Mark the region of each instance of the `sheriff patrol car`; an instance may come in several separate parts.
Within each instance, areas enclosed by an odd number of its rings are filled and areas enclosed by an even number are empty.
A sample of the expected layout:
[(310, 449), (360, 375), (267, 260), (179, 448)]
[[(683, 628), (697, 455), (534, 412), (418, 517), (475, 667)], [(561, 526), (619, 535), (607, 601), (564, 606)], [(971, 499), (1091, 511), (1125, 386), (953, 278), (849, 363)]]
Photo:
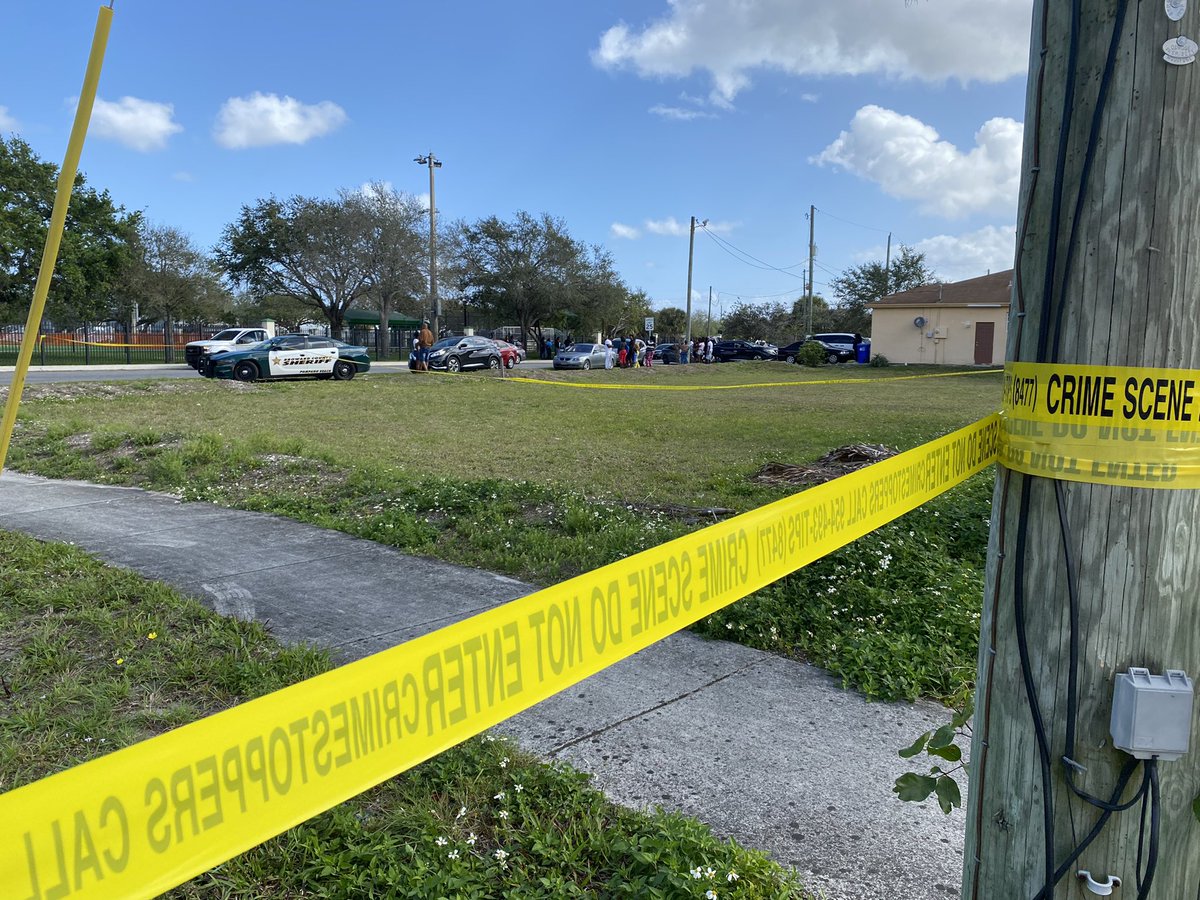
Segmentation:
[(200, 370), (205, 377), (226, 378), (249, 382), (264, 379), (311, 377), (322, 379), (349, 380), (357, 373), (366, 372), (371, 364), (365, 347), (351, 345), (330, 339), (299, 334), (287, 334), (275, 337), (245, 349), (240, 349), (214, 354)]

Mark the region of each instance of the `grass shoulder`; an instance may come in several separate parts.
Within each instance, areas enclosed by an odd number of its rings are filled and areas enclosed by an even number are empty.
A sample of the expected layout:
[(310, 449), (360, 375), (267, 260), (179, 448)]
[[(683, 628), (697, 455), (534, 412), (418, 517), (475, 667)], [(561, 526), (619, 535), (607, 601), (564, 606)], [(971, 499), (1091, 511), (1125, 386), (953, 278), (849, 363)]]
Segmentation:
[[(750, 475), (767, 461), (806, 462), (837, 446), (864, 440), (909, 448), (991, 411), (999, 383), (990, 374), (890, 384), (865, 367), (846, 371), (877, 383), (690, 393), (652, 392), (662, 411), (647, 418), (641, 397), (633, 421), (609, 408), (631, 403), (629, 392), (572, 390), (552, 385), (502, 384), (491, 378), (397, 376), (347, 385), (289, 384), (255, 386), (169, 383), (154, 388), (75, 387), (65, 396), (50, 393), (26, 405), (10, 460), (15, 467), (47, 475), (144, 486), (195, 500), (279, 514), (388, 544), (404, 551), (480, 567), (545, 586), (661, 543), (711, 521), (711, 510), (742, 511), (779, 498), (793, 490), (757, 484)], [(822, 665), (871, 697), (955, 699), (973, 681), (991, 479), (985, 474), (696, 626), (704, 634), (731, 639)], [(672, 366), (672, 375), (711, 384), (815, 374), (792, 365)], [(489, 448), (448, 443), (450, 433), (508, 434), (498, 423), (509, 417), (513, 442)], [(348, 387), (352, 402), (317, 415)], [(536, 373), (579, 380), (611, 373)], [(916, 400), (913, 384), (930, 393), (929, 403)], [(408, 410), (454, 409), (434, 417)], [(229, 427), (233, 407), (246, 427)], [(431, 425), (410, 428), (413, 416)], [(362, 430), (355, 418), (378, 424)]]
[[(792, 875), (758, 853), (715, 838), (704, 825), (678, 814), (634, 811), (609, 803), (585, 776), (565, 766), (544, 764), (504, 739), (474, 738), (202, 875), (172, 893), (180, 898), (318, 896), (331, 898), (520, 896), (532, 898), (643, 896), (704, 897), (709, 889), (724, 897), (809, 899)], [(0, 702), (0, 791), (4, 791), (330, 669), (329, 656), (313, 648), (279, 646), (261, 625), (222, 618), (160, 584), (99, 563), (77, 549), (0, 531), (0, 620), (8, 659)]]

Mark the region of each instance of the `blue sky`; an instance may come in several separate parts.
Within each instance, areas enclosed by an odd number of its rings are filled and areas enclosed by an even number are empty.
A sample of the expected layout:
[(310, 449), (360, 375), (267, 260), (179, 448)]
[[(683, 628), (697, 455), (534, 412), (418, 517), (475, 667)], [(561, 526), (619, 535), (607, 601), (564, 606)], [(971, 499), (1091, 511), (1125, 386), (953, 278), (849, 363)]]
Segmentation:
[[(117, 201), (210, 247), (244, 204), (272, 194), (329, 195), (376, 179), (418, 196), (428, 191), (428, 174), (412, 159), (431, 150), (445, 163), (436, 178), (439, 216), (469, 219), (524, 210), (561, 216), (575, 237), (607, 246), (628, 284), (646, 289), (657, 308), (685, 302), (688, 217), (708, 218), (712, 235), (697, 232), (693, 300), (705, 305), (710, 284), (718, 293), (714, 313), (742, 298), (792, 299), (802, 293), (801, 267), (784, 272), (749, 265), (720, 240), (776, 268), (787, 268), (807, 258), (808, 206), (816, 205), (817, 291), (845, 267), (883, 256), (887, 235), (924, 250), (939, 275), (950, 281), (1012, 266), (1031, 0), (623, 0), (601, 3), (523, 0), (423, 3), (358, 0), (339, 4), (304, 0), (210, 0), (202, 4), (141, 0), (116, 0), (111, 39), (82, 167), (93, 185), (109, 189)], [(0, 60), (0, 132), (19, 133), (46, 160), (62, 159), (98, 7), (96, 0), (6, 0), (0, 19), (8, 47)]]

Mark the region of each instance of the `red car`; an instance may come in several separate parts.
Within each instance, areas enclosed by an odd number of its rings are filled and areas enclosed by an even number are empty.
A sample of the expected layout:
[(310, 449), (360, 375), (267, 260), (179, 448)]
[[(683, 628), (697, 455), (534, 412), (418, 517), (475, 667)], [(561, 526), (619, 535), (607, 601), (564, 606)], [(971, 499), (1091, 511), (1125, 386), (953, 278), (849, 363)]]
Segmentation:
[(493, 342), (501, 354), (502, 361), (505, 368), (511, 369), (516, 365), (522, 362), (526, 357), (525, 351), (519, 347), (503, 340), (495, 339)]

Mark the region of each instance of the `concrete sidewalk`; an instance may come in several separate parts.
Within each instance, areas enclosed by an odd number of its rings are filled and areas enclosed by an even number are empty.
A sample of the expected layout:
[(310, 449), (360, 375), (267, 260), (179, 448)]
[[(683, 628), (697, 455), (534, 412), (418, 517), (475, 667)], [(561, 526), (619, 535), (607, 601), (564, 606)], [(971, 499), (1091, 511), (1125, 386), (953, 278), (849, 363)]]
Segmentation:
[[(920, 806), (898, 802), (891, 793), (892, 781), (908, 767), (895, 750), (947, 718), (940, 706), (868, 703), (817, 668), (730, 643), (709, 641), (681, 632), (513, 718), (503, 727), (528, 748), (592, 773), (610, 797), (627, 804), (678, 809), (800, 871), (809, 886), (836, 900), (917, 900), (957, 896), (961, 873), (964, 815), (943, 816), (932, 801)], [(179, 501), (136, 489), (101, 486), (4, 473), (0, 479), (0, 528), (73, 543), (104, 560), (172, 584), (224, 614), (263, 620), (282, 641), (306, 641), (329, 647), (344, 660), (361, 657), (527, 593), (534, 588), (503, 576), (405, 555), (377, 544), (277, 517)]]

